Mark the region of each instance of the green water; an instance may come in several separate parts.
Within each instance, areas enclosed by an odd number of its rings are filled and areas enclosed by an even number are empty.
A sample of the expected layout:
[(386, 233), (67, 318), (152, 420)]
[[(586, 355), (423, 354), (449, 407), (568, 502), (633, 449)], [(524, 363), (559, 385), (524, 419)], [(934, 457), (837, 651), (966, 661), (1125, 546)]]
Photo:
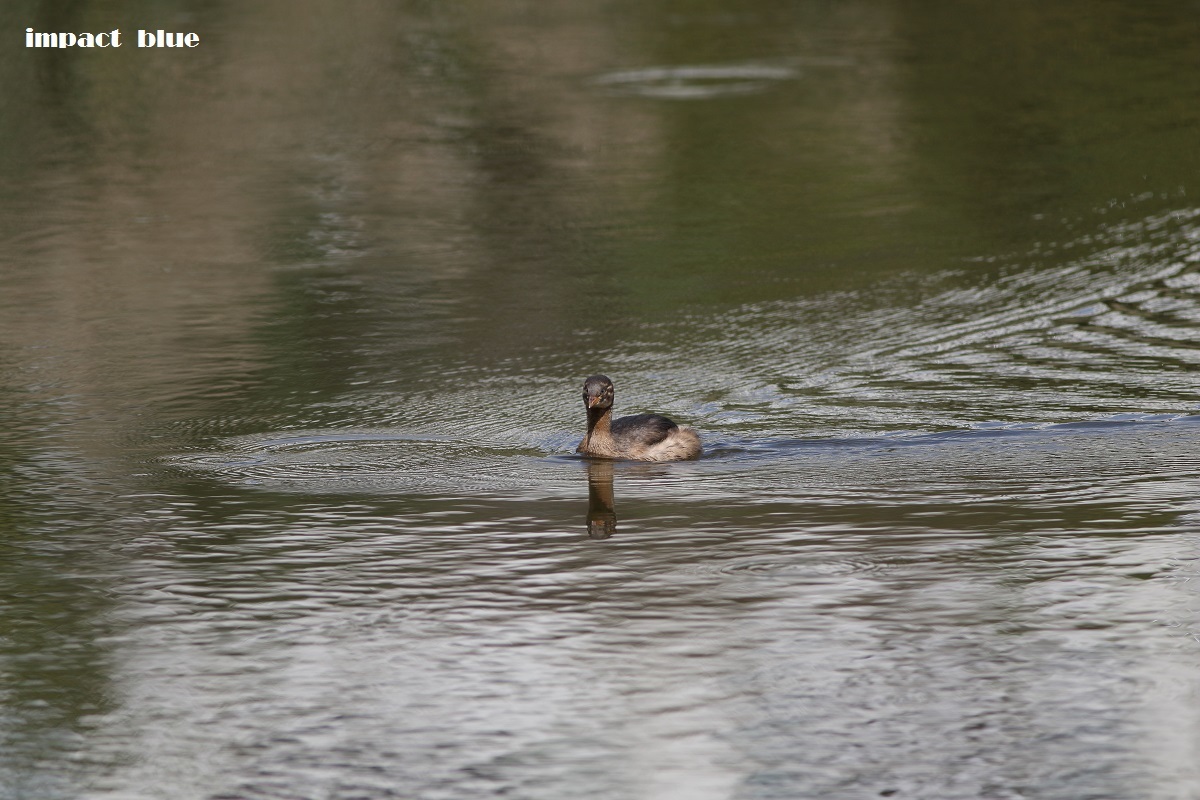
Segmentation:
[[(1200, 781), (1197, 563), (1200, 327), (1200, 20), (1195, 3), (769, 2), (739, 3), (14, 2), (0, 16), (0, 370), (0, 798), (798, 798), (1186, 798)], [(669, 465), (591, 462), (573, 455), (585, 423), (578, 387), (596, 371), (615, 379), (617, 413), (660, 412), (701, 431), (706, 458)], [(120, 50), (25, 49), (24, 28), (42, 31), (126, 31)], [(194, 49), (137, 50), (137, 28), (198, 32)]]

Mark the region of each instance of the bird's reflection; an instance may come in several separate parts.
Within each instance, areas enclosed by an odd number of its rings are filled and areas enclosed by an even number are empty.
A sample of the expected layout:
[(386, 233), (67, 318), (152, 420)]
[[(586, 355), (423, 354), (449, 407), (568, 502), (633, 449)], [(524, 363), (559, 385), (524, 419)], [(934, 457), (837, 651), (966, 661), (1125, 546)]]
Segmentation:
[(609, 537), (615, 532), (617, 519), (615, 513), (613, 488), (614, 462), (607, 459), (590, 459), (588, 463), (588, 491), (589, 497), (587, 519), (588, 537), (594, 539), (604, 539)]

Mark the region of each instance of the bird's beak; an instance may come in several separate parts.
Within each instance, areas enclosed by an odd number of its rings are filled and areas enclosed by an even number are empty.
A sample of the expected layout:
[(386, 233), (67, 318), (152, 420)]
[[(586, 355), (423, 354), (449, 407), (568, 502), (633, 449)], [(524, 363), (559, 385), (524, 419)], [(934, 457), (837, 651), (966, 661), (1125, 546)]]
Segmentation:
[(596, 405), (600, 400), (600, 396), (590, 396), (587, 401), (587, 409), (590, 409)]

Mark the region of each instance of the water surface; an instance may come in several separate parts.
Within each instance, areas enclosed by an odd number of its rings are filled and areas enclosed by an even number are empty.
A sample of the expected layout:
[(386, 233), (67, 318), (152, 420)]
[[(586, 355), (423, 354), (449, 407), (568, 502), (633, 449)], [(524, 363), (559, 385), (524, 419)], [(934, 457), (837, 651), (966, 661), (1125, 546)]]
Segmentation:
[[(1196, 21), (1188, 5), (1065, 2), (1049, 8), (865, 0), (845, 3), (435, 5), (363, 1), (349, 5), (71, 4), (14, 3), (0, 13), (8, 30), (168, 29), (200, 31), (202, 46), (190, 52), (6, 51), (0, 60), (0, 637), (0, 798), (797, 798), (1187, 798), (1200, 780), (1200, 605), (1194, 589), (1200, 525), (1200, 233)], [(578, 386), (597, 370), (616, 380), (618, 412), (663, 412), (700, 430), (707, 457), (678, 465), (590, 462), (573, 455), (584, 424)]]

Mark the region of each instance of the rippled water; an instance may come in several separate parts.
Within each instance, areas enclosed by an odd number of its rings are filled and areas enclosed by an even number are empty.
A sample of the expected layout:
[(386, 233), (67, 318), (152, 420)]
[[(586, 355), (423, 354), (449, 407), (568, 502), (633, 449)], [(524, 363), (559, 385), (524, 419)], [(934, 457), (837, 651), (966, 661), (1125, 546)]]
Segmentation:
[[(1200, 552), (1200, 241), (1194, 24), (1189, 9), (1075, 1), (1045, 9), (865, 2), (746, 6), (469, 4), (457, 10), (367, 1), (333, 14), (317, 3), (239, 10), (197, 6), (163, 24), (202, 31), (196, 53), (20, 53), (1, 56), (0, 251), (0, 798), (15, 798), (962, 798), (1191, 798), (1200, 784), (1200, 607), (1194, 586)], [(588, 461), (573, 454), (584, 425), (578, 385), (597, 370), (615, 378), (618, 412), (660, 411), (701, 431), (706, 457), (676, 465)], [(0, 12), (11, 30), (95, 28), (99, 5), (54, 11), (31, 1)]]

